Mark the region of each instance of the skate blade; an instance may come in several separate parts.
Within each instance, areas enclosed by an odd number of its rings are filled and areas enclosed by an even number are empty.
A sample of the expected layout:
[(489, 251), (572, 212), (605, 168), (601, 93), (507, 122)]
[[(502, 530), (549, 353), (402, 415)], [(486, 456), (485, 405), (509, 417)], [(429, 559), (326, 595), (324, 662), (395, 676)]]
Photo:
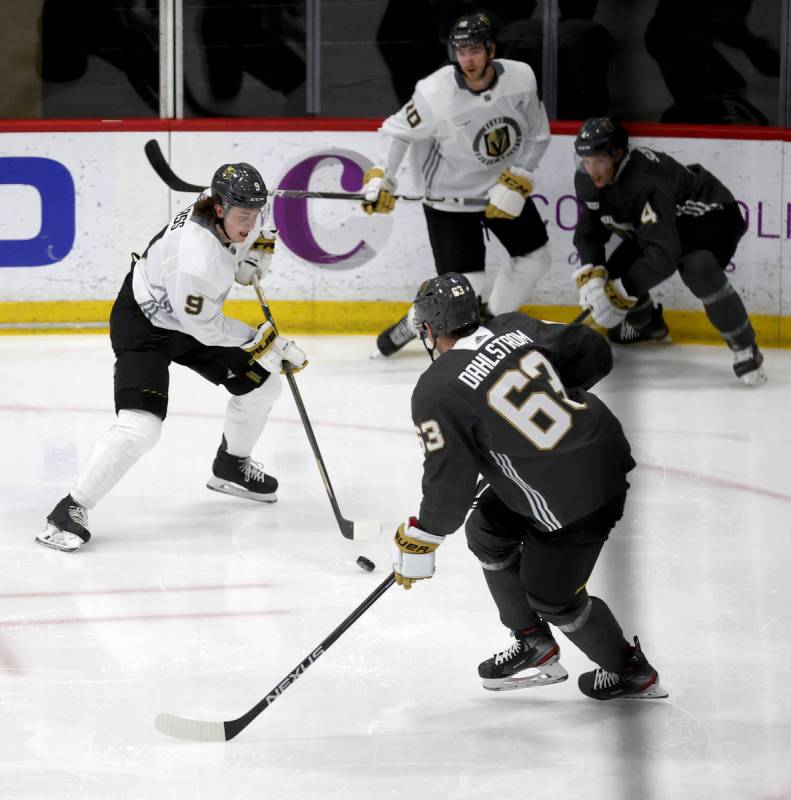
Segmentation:
[(742, 381), (749, 387), (754, 388), (761, 386), (767, 381), (768, 376), (761, 366), (755, 370), (740, 376)]
[(535, 669), (538, 670), (529, 675), (520, 674), (498, 679), (483, 679), (482, 684), (485, 689), (492, 691), (505, 691), (549, 685), (565, 681), (568, 677), (568, 673), (560, 663), (557, 656), (545, 664)]
[(639, 700), (644, 699), (659, 699), (666, 698), (670, 695), (661, 685), (658, 681), (641, 692), (633, 694), (627, 694), (623, 695), (623, 699), (635, 699)]
[(35, 537), (35, 541), (44, 546), (64, 552), (73, 552), (79, 550), (84, 541), (74, 534), (61, 543), (56, 542), (51, 538), (54, 534), (61, 533), (57, 528), (51, 525), (47, 525), (46, 529), (40, 534)]
[(259, 502), (269, 503), (273, 503), (277, 501), (277, 497), (276, 493), (260, 493), (252, 492), (230, 482), (212, 476), (206, 483), (207, 488), (213, 491)]

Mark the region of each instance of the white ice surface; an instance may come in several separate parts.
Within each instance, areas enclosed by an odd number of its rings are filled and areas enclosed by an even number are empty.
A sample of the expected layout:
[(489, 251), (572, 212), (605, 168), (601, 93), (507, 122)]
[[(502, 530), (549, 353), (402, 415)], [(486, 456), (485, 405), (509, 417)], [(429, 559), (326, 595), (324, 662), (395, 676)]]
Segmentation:
[[(171, 408), (161, 442), (90, 515), (94, 539), (80, 553), (63, 554), (34, 544), (47, 512), (64, 493), (96, 435), (112, 423), (112, 355), (106, 335), (0, 337), (0, 797), (88, 800), (103, 798), (343, 798), (486, 798), (791, 799), (791, 352), (767, 351), (768, 385), (753, 391), (734, 380), (726, 348), (663, 346), (618, 350), (615, 371), (597, 389), (621, 417), (638, 461), (625, 517), (604, 551), (588, 588), (607, 599), (630, 636), (637, 633), (671, 695), (669, 701), (596, 703), (578, 693), (575, 676), (590, 664), (559, 634), (570, 681), (541, 689), (490, 694), (478, 684), (477, 663), (510, 643), (461, 532), (439, 548), (437, 575), (407, 593), (395, 586), (239, 737), (228, 743), (196, 744), (167, 739), (152, 727), (159, 711), (216, 721), (238, 717), (277, 685), (387, 574), (391, 526), (418, 509), (421, 459), (409, 416), (409, 392), (427, 361), (416, 342), (390, 361), (368, 361), (372, 338), (300, 337), (312, 363), (297, 378), (345, 517), (384, 520), (387, 533), (378, 541), (351, 544), (340, 536), (290, 394), (286, 386), (255, 454), (282, 483), (274, 507), (211, 493), (203, 487), (221, 432), (225, 393), (178, 366), (171, 370)], [(359, 553), (377, 562), (373, 575), (354, 566)]]

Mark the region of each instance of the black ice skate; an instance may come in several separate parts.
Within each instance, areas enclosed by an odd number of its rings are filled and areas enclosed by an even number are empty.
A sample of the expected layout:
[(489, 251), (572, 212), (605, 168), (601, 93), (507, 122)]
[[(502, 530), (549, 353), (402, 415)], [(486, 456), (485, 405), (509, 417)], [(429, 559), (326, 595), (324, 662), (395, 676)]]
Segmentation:
[(560, 649), (546, 624), (515, 632), (515, 642), (507, 649), (480, 664), (478, 670), (484, 688), (497, 691), (527, 688), (561, 682), (568, 678), (568, 673), (559, 662)]
[(396, 323), (380, 333), (377, 339), (377, 348), (372, 356), (373, 358), (388, 357), (395, 353), (402, 348), (409, 342), (418, 337), (412, 316), (409, 312)]
[(254, 461), (249, 457), (238, 457), (227, 452), (227, 443), (224, 435), (212, 467), (212, 474), (207, 482), (207, 488), (215, 491), (262, 502), (274, 502), (278, 499), (275, 493), (278, 487), (278, 481), (270, 475), (266, 475), (262, 465)]
[(638, 638), (635, 636), (631, 654), (624, 669), (619, 673), (612, 673), (601, 668), (579, 675), (578, 682), (579, 690), (587, 696), (599, 700), (610, 700), (620, 697), (634, 699), (652, 699), (668, 697), (668, 692), (661, 687), (658, 674), (643, 655)]
[(759, 386), (766, 382), (767, 376), (762, 366), (764, 358), (757, 345), (753, 344), (752, 346), (738, 350), (734, 350), (734, 363), (733, 368), (736, 375), (747, 385), (753, 387)]
[(634, 317), (630, 319), (631, 313), (620, 323), (607, 331), (607, 337), (611, 342), (619, 344), (631, 344), (643, 341), (669, 341), (669, 330), (664, 320), (662, 312), (663, 306), (659, 304), (651, 307), (649, 319), (642, 326)]
[(47, 528), (36, 537), (36, 541), (43, 545), (66, 552), (75, 551), (91, 538), (88, 523), (87, 509), (76, 502), (70, 494), (60, 500), (47, 517)]

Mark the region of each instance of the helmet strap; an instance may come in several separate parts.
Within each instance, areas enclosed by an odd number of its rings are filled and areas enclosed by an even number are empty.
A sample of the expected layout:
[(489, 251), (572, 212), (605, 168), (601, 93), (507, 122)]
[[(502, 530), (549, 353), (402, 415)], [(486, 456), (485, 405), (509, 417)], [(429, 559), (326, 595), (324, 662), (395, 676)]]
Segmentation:
[(434, 339), (434, 343), (432, 347), (427, 344), (428, 336), (428, 332), (425, 327), (426, 323), (424, 322), (419, 332), (419, 336), (422, 343), (432, 362), (434, 362), (435, 358), (436, 344), (436, 339)]

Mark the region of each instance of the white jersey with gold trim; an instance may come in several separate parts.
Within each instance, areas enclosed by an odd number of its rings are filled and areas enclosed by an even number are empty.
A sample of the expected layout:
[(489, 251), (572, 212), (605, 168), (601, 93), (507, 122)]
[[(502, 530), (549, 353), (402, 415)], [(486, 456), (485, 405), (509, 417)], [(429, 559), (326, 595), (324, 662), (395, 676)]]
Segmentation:
[[(394, 174), (408, 144), (411, 169), (418, 191), (433, 197), (447, 196), (485, 198), (506, 167), (515, 166), (534, 172), (549, 143), (550, 133), (546, 111), (538, 96), (535, 75), (528, 64), (505, 59), (492, 60), (497, 80), (487, 89), (478, 93), (469, 90), (453, 64), (443, 67), (417, 83), (413, 96), (404, 107), (383, 122), (380, 131), (392, 138), (386, 165), (388, 174)], [(434, 202), (434, 207), (444, 210), (466, 212), (481, 209)]]
[(255, 330), (241, 321), (223, 316), (222, 306), (233, 284), (237, 256), (207, 227), (194, 217), (191, 206), (179, 212), (151, 242), (142, 258), (134, 265), (133, 290), (136, 301), (147, 318), (155, 326), (186, 333), (208, 346), (238, 346), (254, 338)]

